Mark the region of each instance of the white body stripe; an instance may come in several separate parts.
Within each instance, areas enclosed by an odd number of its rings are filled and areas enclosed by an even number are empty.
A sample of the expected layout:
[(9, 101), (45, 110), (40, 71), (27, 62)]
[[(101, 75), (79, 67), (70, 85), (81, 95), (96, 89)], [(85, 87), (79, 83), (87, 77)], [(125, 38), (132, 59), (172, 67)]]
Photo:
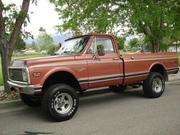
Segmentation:
[(173, 59), (177, 59), (177, 57), (171, 57), (165, 58), (159, 57), (161, 58), (149, 58), (145, 59), (147, 58), (143, 59), (137, 59), (135, 58), (134, 60), (130, 59), (125, 59), (125, 62), (140, 61), (149, 61), (162, 60), (166, 60)]

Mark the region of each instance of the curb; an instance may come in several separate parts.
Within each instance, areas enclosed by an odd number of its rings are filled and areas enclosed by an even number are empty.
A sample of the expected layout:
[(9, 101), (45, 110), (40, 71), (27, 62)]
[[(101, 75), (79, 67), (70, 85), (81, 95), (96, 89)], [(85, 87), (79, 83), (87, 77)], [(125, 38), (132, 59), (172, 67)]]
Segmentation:
[(180, 78), (175, 79), (171, 80), (170, 80), (167, 82), (165, 83), (168, 84), (176, 83), (180, 84)]
[(18, 100), (6, 101), (0, 101), (0, 110), (3, 109), (13, 108), (19, 106), (23, 106), (24, 104), (19, 98)]

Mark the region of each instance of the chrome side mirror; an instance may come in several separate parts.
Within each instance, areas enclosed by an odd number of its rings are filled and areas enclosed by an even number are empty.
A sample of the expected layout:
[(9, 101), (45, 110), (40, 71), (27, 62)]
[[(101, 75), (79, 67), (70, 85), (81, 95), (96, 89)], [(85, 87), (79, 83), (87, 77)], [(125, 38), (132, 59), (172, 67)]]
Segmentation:
[(99, 56), (104, 56), (105, 54), (104, 46), (102, 45), (97, 45), (97, 52)]

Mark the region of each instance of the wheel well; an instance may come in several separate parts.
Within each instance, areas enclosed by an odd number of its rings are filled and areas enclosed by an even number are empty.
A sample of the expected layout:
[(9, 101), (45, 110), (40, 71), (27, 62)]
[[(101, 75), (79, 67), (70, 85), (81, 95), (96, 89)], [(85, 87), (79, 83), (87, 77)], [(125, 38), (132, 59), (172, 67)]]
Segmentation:
[(68, 72), (64, 72), (64, 71), (62, 72), (58, 72), (54, 73), (47, 78), (43, 85), (42, 91), (44, 92), (44, 91), (48, 89), (48, 87), (54, 84), (59, 83), (64, 83), (69, 85), (79, 91), (80, 91), (81, 88), (80, 87), (79, 83), (75, 77), (70, 73)]
[(159, 65), (161, 64), (157, 64), (155, 65), (151, 68), (150, 72), (157, 72), (164, 76), (165, 80), (167, 81), (168, 80), (168, 76), (166, 71), (164, 67), (165, 66)]

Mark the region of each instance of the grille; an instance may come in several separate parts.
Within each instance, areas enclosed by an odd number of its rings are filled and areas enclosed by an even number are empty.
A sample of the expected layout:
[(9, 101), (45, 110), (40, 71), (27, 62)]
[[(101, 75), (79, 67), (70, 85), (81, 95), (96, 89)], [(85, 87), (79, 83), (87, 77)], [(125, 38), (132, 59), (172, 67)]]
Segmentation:
[(23, 82), (22, 69), (9, 69), (9, 77), (10, 79), (15, 81), (19, 81)]

